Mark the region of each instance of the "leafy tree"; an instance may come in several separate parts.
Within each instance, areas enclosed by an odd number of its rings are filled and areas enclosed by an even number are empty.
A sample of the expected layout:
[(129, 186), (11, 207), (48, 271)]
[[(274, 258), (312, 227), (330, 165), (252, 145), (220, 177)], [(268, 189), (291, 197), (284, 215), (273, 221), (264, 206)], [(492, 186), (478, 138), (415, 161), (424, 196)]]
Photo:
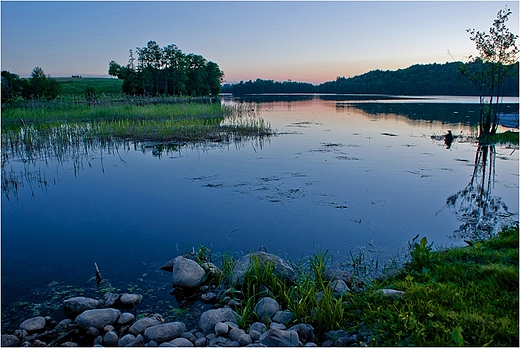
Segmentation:
[(518, 49), (516, 42), (518, 35), (512, 34), (506, 24), (512, 12), (507, 6), (504, 10), (498, 10), (497, 17), (490, 28), (488, 33), (479, 31), (475, 29), (467, 29), (471, 40), (475, 42), (476, 48), (479, 53), (478, 57), (469, 57), (469, 60), (474, 63), (472, 66), (465, 65), (461, 69), (462, 74), (470, 80), (477, 87), (480, 98), (480, 119), (479, 130), (480, 136), (495, 135), (498, 125), (498, 119), (504, 94), (504, 85), (507, 77), (515, 73), (518, 77), (518, 68), (517, 59)]
[(19, 75), (11, 73), (8, 71), (3, 70), (1, 73), (1, 99), (2, 103), (10, 103), (15, 101), (22, 96), (22, 89), (28, 84), (24, 80), (20, 79)]

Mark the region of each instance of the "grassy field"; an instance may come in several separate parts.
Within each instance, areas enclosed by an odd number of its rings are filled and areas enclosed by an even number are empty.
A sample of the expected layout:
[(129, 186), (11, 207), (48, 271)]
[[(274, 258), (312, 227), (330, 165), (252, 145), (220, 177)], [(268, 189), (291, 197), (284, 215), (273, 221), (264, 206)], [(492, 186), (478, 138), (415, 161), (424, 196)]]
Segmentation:
[(84, 96), (87, 88), (93, 88), (97, 95), (106, 94), (122, 94), (122, 89), (123, 81), (115, 78), (92, 78), (88, 77), (76, 78), (63, 78), (55, 78), (59, 83), (61, 87), (61, 95), (66, 96), (75, 95), (80, 96)]

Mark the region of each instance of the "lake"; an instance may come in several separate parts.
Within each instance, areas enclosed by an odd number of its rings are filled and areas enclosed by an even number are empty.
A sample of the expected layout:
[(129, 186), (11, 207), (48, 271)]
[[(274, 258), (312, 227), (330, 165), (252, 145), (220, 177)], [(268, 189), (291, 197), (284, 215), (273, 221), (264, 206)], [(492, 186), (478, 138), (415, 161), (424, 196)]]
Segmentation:
[[(250, 251), (265, 250), (295, 261), (314, 253), (327, 250), (336, 264), (344, 266), (352, 261), (352, 255), (363, 255), (370, 266), (398, 258), (416, 235), (424, 236), (437, 247), (464, 246), (464, 239), (494, 233), (491, 228), (518, 221), (519, 182), (519, 150), (510, 146), (478, 147), (471, 138), (478, 120), (478, 97), (428, 97), (422, 98), (373, 96), (263, 95), (240, 99), (223, 96), (222, 103), (247, 102), (277, 132), (275, 136), (232, 143), (219, 143), (163, 145), (125, 142), (99, 146), (71, 148), (62, 153), (52, 148), (36, 159), (2, 148), (2, 330), (10, 331), (24, 319), (34, 315), (62, 315), (61, 304), (64, 298), (80, 295), (102, 298), (102, 292), (112, 287), (119, 292), (139, 292), (146, 297), (137, 310), (157, 311), (167, 317), (177, 315), (176, 308), (186, 304), (170, 294), (170, 274), (156, 269), (171, 259), (203, 244), (215, 252), (214, 263), (220, 263), (219, 254), (229, 252), (237, 257)], [(111, 287), (99, 291), (94, 278), (94, 261)], [(518, 115), (518, 98), (512, 98), (504, 112)], [(443, 136), (450, 129), (457, 138), (448, 150), (444, 143)], [(202, 309), (190, 305), (191, 315), (196, 316)]]

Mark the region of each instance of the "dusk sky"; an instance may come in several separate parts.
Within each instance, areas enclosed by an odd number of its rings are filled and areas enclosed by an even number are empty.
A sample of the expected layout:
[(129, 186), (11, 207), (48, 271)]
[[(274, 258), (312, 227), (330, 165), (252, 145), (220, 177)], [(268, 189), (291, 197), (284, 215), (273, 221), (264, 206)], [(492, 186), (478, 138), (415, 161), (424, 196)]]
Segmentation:
[(496, 17), (497, 12), (507, 5), (514, 12), (507, 24), (513, 33), (519, 34), (519, 7), (517, 1), (405, 2), (382, 1), (344, 2), (246, 2), (130, 2), (126, 1), (104, 2), (21, 2), (1, 1), (1, 68), (22, 76), (29, 76), (35, 65), (43, 68), (46, 74), (56, 77), (76, 75), (89, 76), (107, 76), (109, 61), (114, 60), (122, 65), (127, 65), (129, 49), (146, 46), (148, 41), (154, 40), (162, 47), (175, 43), (184, 53), (195, 53), (217, 63), (224, 72), (226, 82), (233, 83), (256, 78), (308, 82), (317, 84), (336, 79), (337, 76), (355, 76), (375, 69), (394, 70), (415, 64), (444, 63), (453, 60), (448, 53), (456, 60), (465, 60), (469, 55), (476, 54), (475, 47), (465, 29), (470, 28), (487, 31)]

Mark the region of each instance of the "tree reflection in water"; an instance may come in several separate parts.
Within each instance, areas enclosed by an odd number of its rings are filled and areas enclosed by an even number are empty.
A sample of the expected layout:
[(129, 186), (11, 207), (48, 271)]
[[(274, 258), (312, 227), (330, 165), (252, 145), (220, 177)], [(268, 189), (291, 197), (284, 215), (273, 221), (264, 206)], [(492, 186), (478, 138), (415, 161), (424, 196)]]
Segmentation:
[(501, 197), (493, 196), (492, 192), (495, 182), (495, 167), (496, 151), (494, 145), (479, 145), (476, 152), (473, 173), (470, 182), (466, 187), (455, 194), (447, 198), (446, 205), (453, 211), (456, 216), (462, 223), (460, 227), (453, 233), (455, 237), (461, 239), (483, 239), (488, 238), (498, 232), (502, 227), (514, 223), (512, 218), (514, 214), (509, 212), (506, 204), (502, 201)]

